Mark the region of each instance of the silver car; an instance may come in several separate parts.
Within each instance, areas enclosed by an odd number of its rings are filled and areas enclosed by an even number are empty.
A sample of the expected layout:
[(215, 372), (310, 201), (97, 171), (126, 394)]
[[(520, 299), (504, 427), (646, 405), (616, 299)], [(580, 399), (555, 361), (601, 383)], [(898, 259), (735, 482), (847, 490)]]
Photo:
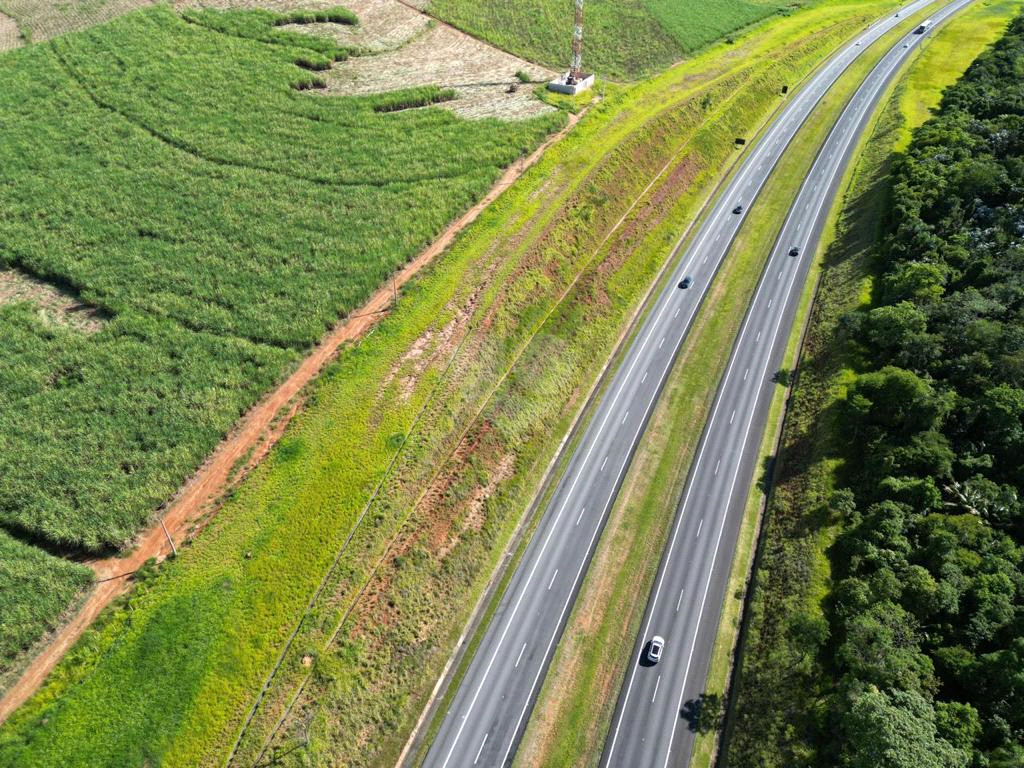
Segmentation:
[(664, 640), (661, 636), (655, 635), (650, 641), (647, 652), (647, 658), (650, 663), (655, 664), (660, 661), (664, 647)]

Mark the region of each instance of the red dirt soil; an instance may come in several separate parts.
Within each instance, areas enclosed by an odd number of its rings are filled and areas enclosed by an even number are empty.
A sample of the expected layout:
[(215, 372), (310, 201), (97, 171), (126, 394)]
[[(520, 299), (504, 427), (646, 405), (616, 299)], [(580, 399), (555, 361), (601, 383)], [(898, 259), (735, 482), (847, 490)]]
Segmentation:
[(86, 629), (112, 600), (131, 587), (130, 576), (151, 557), (161, 560), (171, 552), (168, 538), (178, 543), (194, 535), (201, 520), (215, 512), (226, 491), (237, 483), (267, 454), (301, 406), (300, 392), (335, 356), (341, 345), (361, 338), (392, 306), (395, 288), (406, 283), (453, 242), (455, 236), (467, 226), (551, 146), (567, 134), (580, 118), (570, 114), (567, 126), (550, 137), (527, 158), (510, 166), (482, 199), (456, 220), (427, 248), (395, 274), (392, 282), (378, 289), (367, 302), (332, 329), (279, 387), (272, 391), (245, 414), (191, 478), (168, 503), (161, 519), (137, 537), (135, 548), (126, 556), (98, 559), (85, 563), (94, 570), (97, 583), (78, 611), (64, 624), (0, 699), (0, 724), (38, 689), (46, 677)]

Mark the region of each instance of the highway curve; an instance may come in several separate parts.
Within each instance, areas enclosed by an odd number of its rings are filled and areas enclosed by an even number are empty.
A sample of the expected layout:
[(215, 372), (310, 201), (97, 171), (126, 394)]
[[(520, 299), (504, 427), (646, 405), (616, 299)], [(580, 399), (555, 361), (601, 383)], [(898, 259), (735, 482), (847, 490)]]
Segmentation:
[[(591, 417), (468, 666), (423, 763), (431, 768), (505, 765), (510, 762), (608, 514), (647, 421), (693, 319), (747, 212), (793, 136), (834, 82), (867, 47), (910, 14), (928, 6), (933, 0), (917, 0), (874, 24), (836, 54), (785, 105), (736, 171), (683, 253), (679, 243), (668, 257), (675, 265), (667, 270), (638, 330), (601, 397), (593, 404)], [(741, 366), (755, 396), (724, 402), (722, 385), (713, 419), (715, 433), (723, 420), (745, 428), (738, 436), (704, 437), (690, 481), (709, 463), (730, 481), (725, 493), (685, 492), (643, 627), (667, 638), (664, 658), (656, 667), (630, 669), (606, 749), (605, 763), (626, 766), (666, 765), (671, 757), (681, 764), (692, 738), (681, 738), (672, 752), (684, 692), (702, 689), (703, 674), (688, 675), (690, 669), (706, 670), (734, 541), (766, 415), (772, 361), (779, 359), (817, 236), (840, 173), (822, 177), (819, 163), (811, 174), (819, 180), (815, 217), (791, 216), (782, 234), (803, 246), (798, 257), (785, 256), (791, 246), (785, 238), (774, 251), (738, 341), (755, 332), (750, 362), (734, 357), (730, 372)], [(770, 312), (772, 334), (754, 328), (752, 317), (762, 321), (762, 312)], [(675, 592), (689, 584), (690, 599), (677, 601)], [(658, 688), (657, 698), (649, 692), (648, 685)], [(662, 618), (667, 604), (672, 619)], [(677, 287), (689, 276), (688, 288)], [(956, 8), (971, 0), (956, 0)]]

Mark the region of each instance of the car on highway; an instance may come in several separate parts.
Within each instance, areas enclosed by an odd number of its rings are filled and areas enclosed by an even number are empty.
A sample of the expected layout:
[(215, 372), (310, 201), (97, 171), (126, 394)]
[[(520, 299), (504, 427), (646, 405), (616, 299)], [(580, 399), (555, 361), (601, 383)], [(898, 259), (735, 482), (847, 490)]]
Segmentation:
[(660, 661), (664, 647), (664, 640), (660, 635), (655, 635), (650, 641), (646, 655), (649, 662), (655, 664)]
[(678, 285), (678, 288), (683, 289), (689, 288), (692, 283), (692, 277), (687, 276), (682, 279)]
[(789, 256), (794, 257), (798, 256), (800, 252), (799, 247), (795, 246), (792, 246), (788, 253)]
[(739, 204), (732, 209), (732, 213), (735, 214), (741, 214), (743, 210), (743, 205)]

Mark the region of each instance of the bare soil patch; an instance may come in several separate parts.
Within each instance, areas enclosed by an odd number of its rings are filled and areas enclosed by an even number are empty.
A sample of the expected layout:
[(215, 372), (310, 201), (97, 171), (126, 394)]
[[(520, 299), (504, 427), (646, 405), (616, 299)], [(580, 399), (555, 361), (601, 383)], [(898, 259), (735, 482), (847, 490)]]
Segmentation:
[(0, 13), (0, 52), (18, 47), (23, 44), (23, 40), (17, 24), (13, 18)]
[[(44, 322), (66, 326), (85, 333), (92, 333), (102, 329), (103, 319), (98, 310), (62, 292), (53, 286), (12, 269), (0, 269), (0, 304), (28, 302), (35, 306)], [(0, 38), (0, 49), (4, 48), (2, 38)]]
[[(507, 119), (525, 119), (552, 109), (535, 97), (530, 86), (521, 84), (516, 76), (517, 71), (527, 72), (533, 80), (541, 81), (553, 78), (556, 73), (488, 45), (445, 24), (436, 21), (397, 0), (357, 0), (349, 5), (369, 27), (371, 21), (379, 29), (400, 29), (413, 31), (401, 44), (377, 55), (355, 57), (335, 65), (326, 75), (326, 94), (363, 95), (427, 85), (435, 85), (454, 89), (459, 97), (442, 105), (465, 118), (496, 117)], [(422, 27), (414, 23), (417, 17), (423, 21)], [(394, 36), (387, 41), (394, 44)]]

